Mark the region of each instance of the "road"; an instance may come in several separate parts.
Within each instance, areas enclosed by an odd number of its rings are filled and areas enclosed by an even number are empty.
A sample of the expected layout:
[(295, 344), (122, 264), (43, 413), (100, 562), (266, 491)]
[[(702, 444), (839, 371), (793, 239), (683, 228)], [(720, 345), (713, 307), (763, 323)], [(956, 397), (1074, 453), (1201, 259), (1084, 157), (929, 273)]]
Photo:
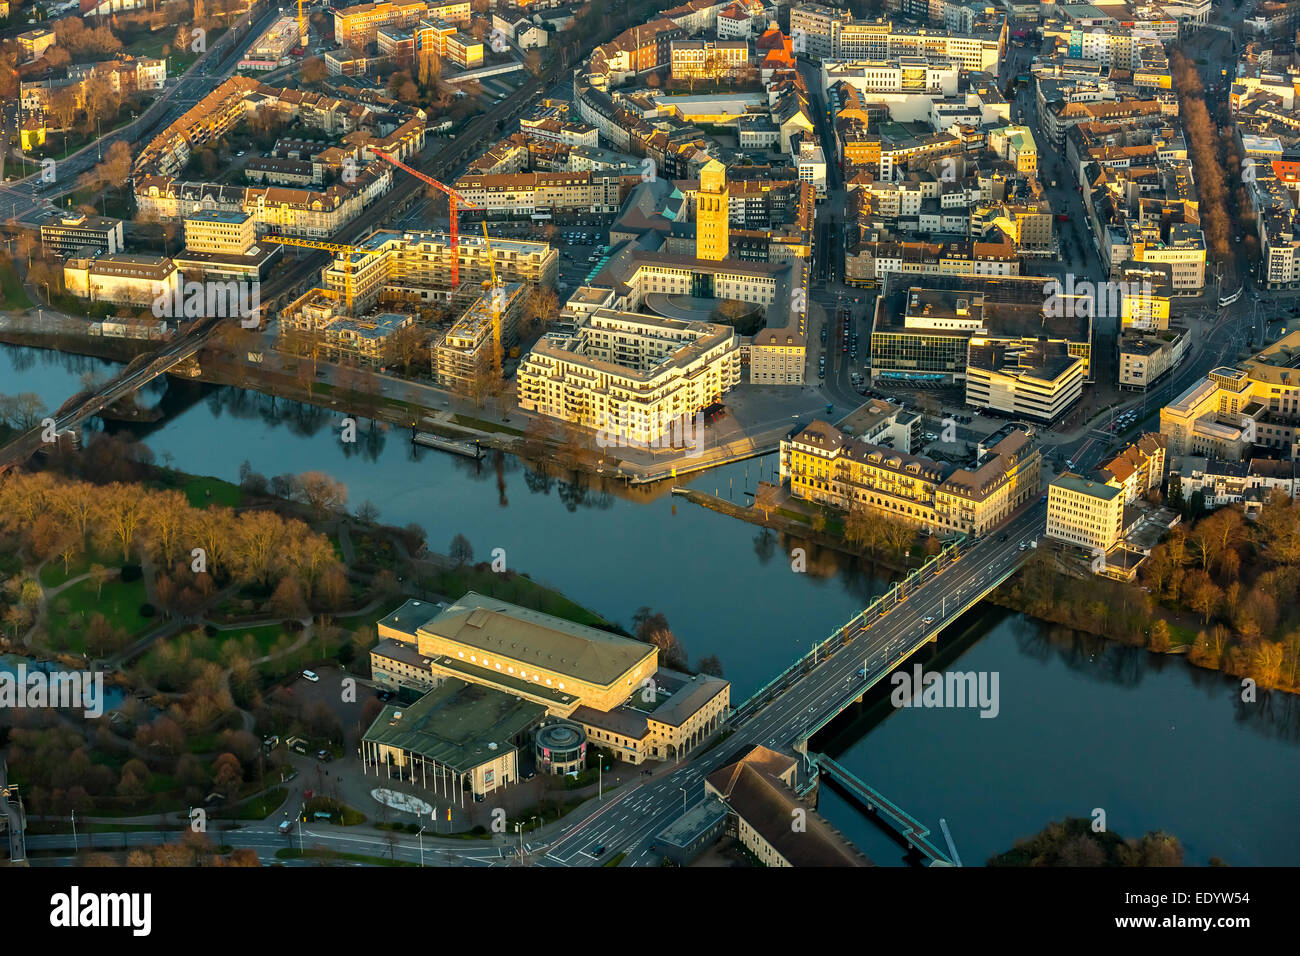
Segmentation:
[[(1027, 558), (1019, 543), (1038, 538), (1045, 526), (1046, 505), (1038, 500), (1014, 517), (1000, 532), (971, 544), (968, 551), (938, 578), (883, 615), (857, 625), (849, 633), (852, 642), (820, 662), (797, 683), (749, 718), (725, 741), (698, 758), (688, 758), (670, 772), (611, 795), (606, 805), (556, 838), (539, 861), (543, 865), (599, 865), (612, 854), (626, 852), (625, 866), (657, 865), (659, 855), (650, 849), (656, 834), (704, 796), (704, 777), (729, 761), (734, 753), (756, 744), (786, 749), (848, 698), (860, 695), (869, 681), (857, 675), (865, 665), (870, 676), (901, 663), (959, 612), (947, 606), (952, 601), (968, 600)], [(593, 850), (602, 845), (607, 850), (598, 857)]]

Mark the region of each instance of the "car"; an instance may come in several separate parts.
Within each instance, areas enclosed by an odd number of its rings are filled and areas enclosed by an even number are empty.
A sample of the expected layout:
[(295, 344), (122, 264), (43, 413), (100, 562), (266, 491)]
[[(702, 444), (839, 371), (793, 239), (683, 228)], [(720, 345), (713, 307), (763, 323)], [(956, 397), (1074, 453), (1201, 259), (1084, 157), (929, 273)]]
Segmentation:
[(594, 852), (593, 850), (594, 855), (599, 856), (604, 853), (606, 848), (605, 845), (602, 844), (595, 847)]
[(933, 616), (927, 616), (923, 618), (922, 624), (927, 626), (933, 623), (935, 619)]
[(1003, 533), (999, 541), (1003, 542), (1007, 541), (1009, 536), (1007, 533)]
[(1019, 550), (1023, 552), (1028, 549), (1028, 544), (1022, 541), (1019, 545)]
[(303, 670), (301, 676), (306, 680), (314, 683), (319, 681), (319, 676), (314, 672), (310, 670)]
[(329, 751), (322, 749), (317, 751), (316, 758), (324, 762), (328, 762), (331, 758)]
[(1073, 460), (1067, 460), (1066, 465), (1067, 469), (1074, 469), (1074, 464)]
[(820, 379), (825, 379), (825, 370), (824, 366), (819, 367), (818, 374)]

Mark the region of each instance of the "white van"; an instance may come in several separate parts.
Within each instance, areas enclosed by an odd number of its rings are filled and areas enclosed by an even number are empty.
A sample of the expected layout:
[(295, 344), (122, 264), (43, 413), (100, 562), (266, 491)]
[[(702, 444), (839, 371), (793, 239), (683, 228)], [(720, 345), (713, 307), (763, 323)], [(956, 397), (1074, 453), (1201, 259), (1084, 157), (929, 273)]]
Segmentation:
[(303, 678), (311, 682), (319, 682), (319, 676), (314, 672), (310, 670), (305, 670), (301, 673)]

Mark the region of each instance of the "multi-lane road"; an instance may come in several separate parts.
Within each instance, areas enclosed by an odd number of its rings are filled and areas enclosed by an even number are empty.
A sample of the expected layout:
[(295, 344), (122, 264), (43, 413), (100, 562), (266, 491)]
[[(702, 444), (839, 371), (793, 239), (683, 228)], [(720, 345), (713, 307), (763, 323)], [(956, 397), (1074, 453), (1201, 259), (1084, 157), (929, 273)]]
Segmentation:
[[(848, 698), (859, 696), (878, 673), (900, 663), (933, 634), (1027, 557), (1020, 544), (1039, 537), (1045, 524), (1045, 504), (1035, 500), (994, 535), (975, 542), (939, 576), (882, 616), (855, 624), (849, 632), (852, 641), (816, 665), (801, 680), (745, 721), (720, 745), (696, 758), (688, 758), (671, 771), (646, 777), (645, 782), (616, 791), (597, 812), (552, 838), (537, 861), (544, 865), (598, 865), (614, 853), (628, 853), (623, 865), (655, 865), (659, 855), (651, 850), (656, 834), (704, 796), (704, 778), (746, 747), (759, 744), (787, 750)], [(601, 846), (607, 849), (598, 857), (594, 851)], [(865, 666), (868, 677), (858, 676)]]

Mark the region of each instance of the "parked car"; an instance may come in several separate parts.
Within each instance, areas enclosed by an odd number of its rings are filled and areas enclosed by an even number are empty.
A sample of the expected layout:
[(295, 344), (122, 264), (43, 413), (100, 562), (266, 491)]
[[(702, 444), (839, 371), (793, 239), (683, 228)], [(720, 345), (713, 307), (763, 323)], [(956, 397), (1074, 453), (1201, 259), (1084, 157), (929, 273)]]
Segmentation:
[(310, 670), (303, 670), (301, 676), (305, 679), (311, 682), (319, 682), (319, 676), (314, 672)]

